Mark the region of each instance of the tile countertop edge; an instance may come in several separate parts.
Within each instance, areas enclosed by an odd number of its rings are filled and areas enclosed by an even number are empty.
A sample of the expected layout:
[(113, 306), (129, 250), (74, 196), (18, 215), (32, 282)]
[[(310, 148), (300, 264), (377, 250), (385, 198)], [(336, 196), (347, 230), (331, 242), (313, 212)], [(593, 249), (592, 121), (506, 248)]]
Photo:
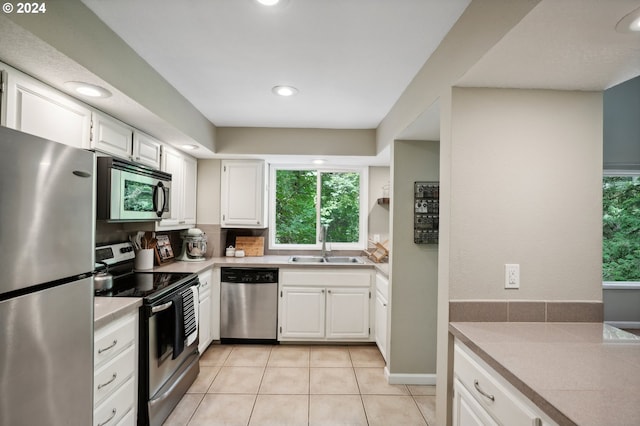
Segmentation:
[(117, 319), (126, 315), (138, 309), (142, 304), (142, 299), (133, 297), (94, 297), (94, 329), (98, 329)]
[(457, 328), (455, 321), (449, 324), (449, 332), (458, 339), (470, 349), (506, 380), (537, 406), (553, 420), (560, 425), (575, 425), (576, 423), (569, 418), (557, 408), (543, 397), (526, 383), (497, 361), (465, 335), (463, 331)]

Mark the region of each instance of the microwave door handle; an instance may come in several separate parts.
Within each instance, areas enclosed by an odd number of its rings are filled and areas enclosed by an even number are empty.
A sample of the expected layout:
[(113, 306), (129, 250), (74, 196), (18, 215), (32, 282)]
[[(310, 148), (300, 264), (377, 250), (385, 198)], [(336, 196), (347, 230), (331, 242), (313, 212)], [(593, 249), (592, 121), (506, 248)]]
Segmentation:
[(169, 201), (169, 190), (168, 188), (163, 186), (162, 191), (163, 196), (163, 200), (161, 212), (163, 213), (167, 211), (169, 211), (169, 205), (168, 207)]
[[(163, 213), (166, 200), (162, 182), (160, 182), (154, 187), (153, 192), (153, 207), (155, 212), (158, 217), (161, 217)], [(160, 194), (162, 194), (162, 203), (157, 202), (159, 201)], [(158, 207), (159, 205), (163, 206), (159, 209)]]

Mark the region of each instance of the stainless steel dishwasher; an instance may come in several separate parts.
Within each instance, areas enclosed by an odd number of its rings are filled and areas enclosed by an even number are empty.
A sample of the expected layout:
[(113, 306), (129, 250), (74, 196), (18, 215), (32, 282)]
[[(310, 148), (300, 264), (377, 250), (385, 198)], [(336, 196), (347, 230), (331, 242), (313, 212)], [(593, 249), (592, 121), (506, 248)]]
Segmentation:
[(238, 341), (236, 340), (273, 342), (277, 340), (278, 268), (253, 268), (221, 267), (221, 299), (220, 336), (222, 341)]

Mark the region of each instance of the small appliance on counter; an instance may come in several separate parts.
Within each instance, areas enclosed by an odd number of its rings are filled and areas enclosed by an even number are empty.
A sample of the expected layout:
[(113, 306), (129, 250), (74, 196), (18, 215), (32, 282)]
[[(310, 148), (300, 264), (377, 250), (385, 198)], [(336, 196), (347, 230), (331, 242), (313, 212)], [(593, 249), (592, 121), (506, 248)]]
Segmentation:
[(191, 228), (181, 233), (181, 237), (183, 241), (182, 251), (177, 260), (186, 261), (204, 261), (207, 249), (207, 238), (204, 232), (197, 228)]

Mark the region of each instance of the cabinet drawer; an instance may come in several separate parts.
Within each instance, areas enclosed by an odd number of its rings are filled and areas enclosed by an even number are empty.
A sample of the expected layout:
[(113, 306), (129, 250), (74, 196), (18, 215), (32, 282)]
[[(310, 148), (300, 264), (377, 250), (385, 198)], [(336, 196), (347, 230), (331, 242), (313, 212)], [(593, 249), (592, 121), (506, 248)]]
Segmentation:
[(110, 394), (129, 378), (133, 376), (136, 364), (135, 349), (134, 345), (129, 348), (109, 361), (94, 373), (94, 404), (97, 404)]
[(135, 315), (131, 315), (116, 321), (96, 331), (94, 339), (94, 365), (97, 366), (110, 359), (125, 348), (133, 343), (136, 335)]
[(136, 421), (135, 410), (132, 409), (118, 422), (116, 426), (136, 426)]
[(387, 279), (379, 274), (377, 274), (376, 277), (376, 289), (381, 295), (383, 297), (388, 300), (389, 288), (389, 284), (388, 279)]
[(116, 425), (128, 412), (133, 410), (136, 399), (134, 383), (134, 378), (130, 378), (124, 385), (95, 409), (93, 422), (94, 426), (107, 426)]
[(307, 269), (304, 271), (295, 271), (287, 270), (281, 271), (280, 279), (280, 283), (284, 285), (295, 285), (299, 286), (303, 285), (314, 286), (348, 286), (352, 287), (356, 286), (369, 287), (371, 283), (371, 275), (370, 271), (330, 271), (315, 269)]
[(508, 389), (499, 382), (496, 377), (497, 373), (490, 371), (472, 356), (467, 349), (456, 343), (454, 353), (454, 375), (473, 397), (498, 423), (508, 425), (536, 425), (541, 424), (541, 419), (520, 401), (520, 397), (514, 393), (518, 391)]

